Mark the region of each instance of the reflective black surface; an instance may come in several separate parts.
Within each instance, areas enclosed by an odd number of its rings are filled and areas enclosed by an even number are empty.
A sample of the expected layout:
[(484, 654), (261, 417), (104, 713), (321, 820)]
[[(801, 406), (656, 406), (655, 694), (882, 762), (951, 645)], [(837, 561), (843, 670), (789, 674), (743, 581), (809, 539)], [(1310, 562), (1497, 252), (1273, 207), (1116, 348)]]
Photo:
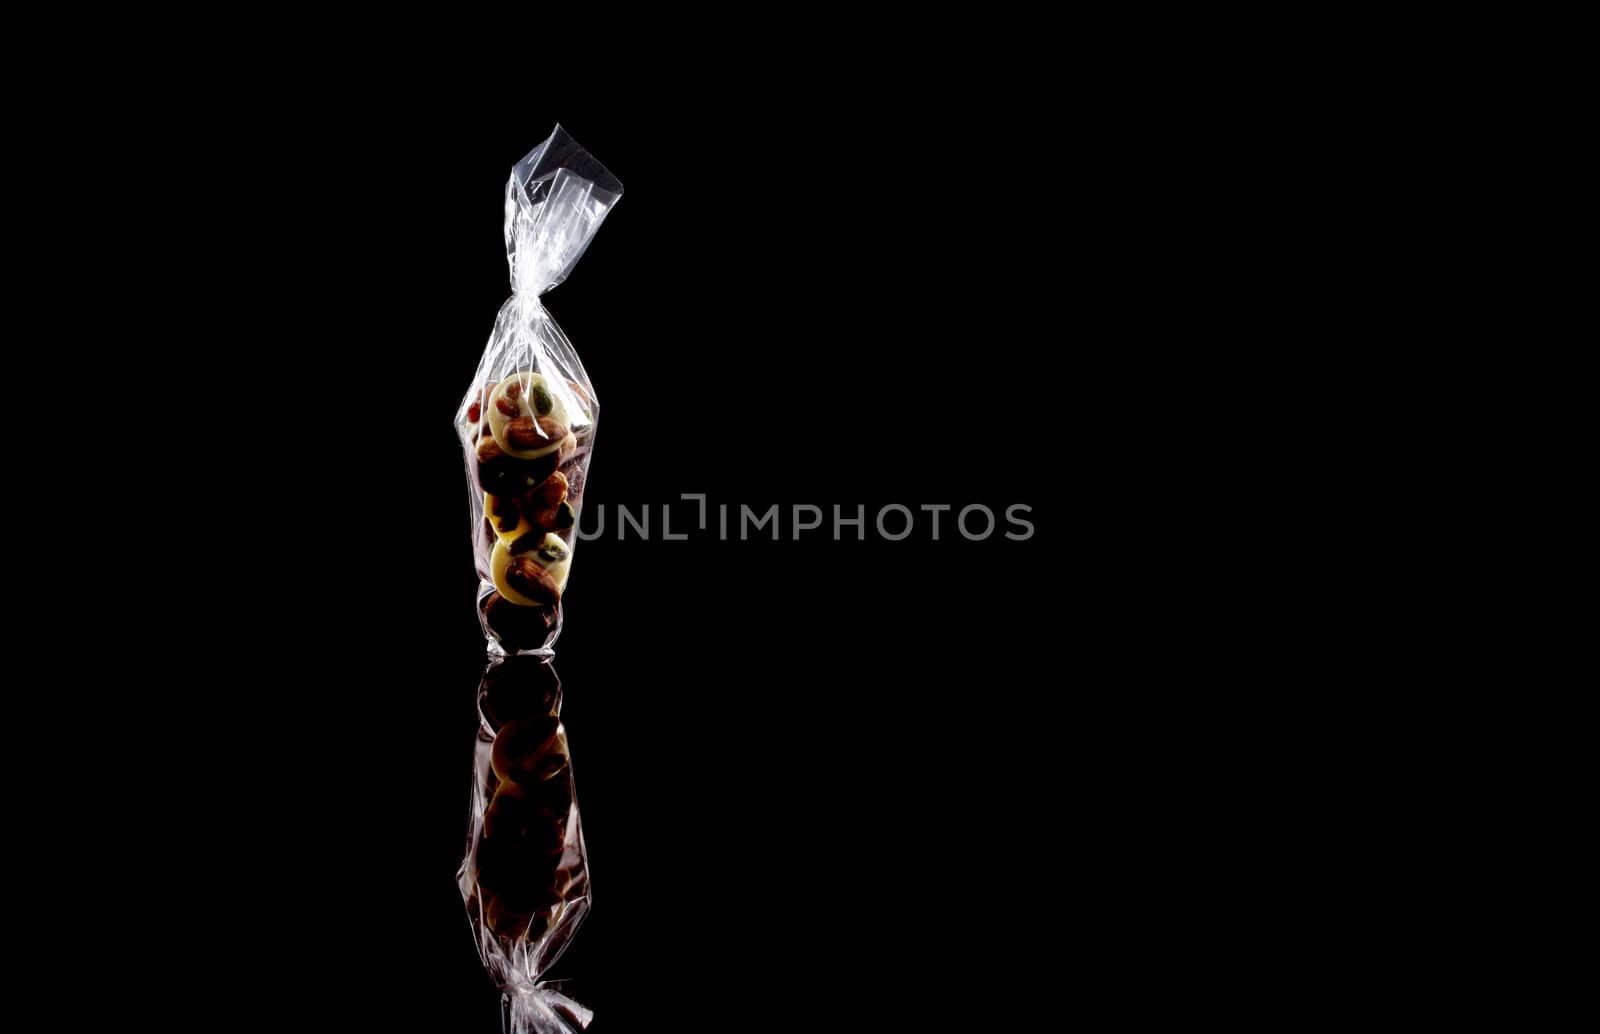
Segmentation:
[[(251, 350), (273, 429), (246, 458), (255, 564), (230, 563), (201, 603), (219, 629), (187, 638), (222, 657), (187, 713), (207, 722), (190, 741), (221, 804), (155, 798), (194, 822), (183, 901), (226, 918), (203, 939), (231, 971), (272, 987), (260, 1009), (352, 1030), (496, 1031), (499, 999), (477, 957), (454, 877), (463, 849), (483, 653), (459, 450), (450, 422), (507, 286), (499, 223), (505, 171), (557, 118), (627, 184), (627, 193), (572, 277), (546, 298), (604, 399), (585, 505), (651, 507), (656, 537), (582, 541), (572, 570), (557, 661), (591, 871), (593, 909), (552, 974), (595, 1011), (598, 1034), (659, 1031), (684, 1014), (718, 1032), (780, 1030), (813, 1015), (812, 1031), (938, 1028), (956, 1014), (984, 1029), (1024, 1029), (1042, 991), (1052, 1001), (1121, 950), (1103, 916), (1124, 901), (1103, 874), (1126, 866), (1108, 793), (1129, 780), (1101, 714), (1125, 672), (1087, 674), (1076, 658), (1122, 604), (1078, 594), (1078, 570), (1106, 548), (1068, 526), (1105, 439), (1130, 432), (1109, 420), (1095, 356), (1131, 294), (1118, 270), (1123, 245), (1094, 217), (1096, 189), (1052, 187), (1056, 145), (1007, 125), (791, 111), (762, 120), (534, 109), (508, 95), (471, 117), (429, 107), (383, 117), (359, 108), (306, 130), (299, 219), (276, 267), (293, 285), (254, 299), (285, 326)], [(692, 521), (696, 491), (734, 507), (934, 505), (1032, 505), (1033, 539), (971, 542), (945, 528), (897, 542), (782, 531), (782, 539), (660, 541), (660, 506)], [(235, 1000), (227, 979), (193, 973), (179, 993)], [(848, 1012), (830, 989), (849, 986), (861, 1012)]]

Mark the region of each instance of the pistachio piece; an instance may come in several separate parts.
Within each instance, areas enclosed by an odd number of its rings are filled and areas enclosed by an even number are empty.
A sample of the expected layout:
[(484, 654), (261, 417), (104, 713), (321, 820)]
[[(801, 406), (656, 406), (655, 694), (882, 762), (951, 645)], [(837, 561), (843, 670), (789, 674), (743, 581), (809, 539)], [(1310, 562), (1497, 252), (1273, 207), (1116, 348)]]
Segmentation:
[(528, 397), (536, 416), (546, 416), (551, 414), (555, 405), (555, 401), (544, 383), (540, 382), (529, 387)]
[(571, 551), (557, 536), (548, 534), (535, 553), (542, 565), (552, 567), (569, 559)]

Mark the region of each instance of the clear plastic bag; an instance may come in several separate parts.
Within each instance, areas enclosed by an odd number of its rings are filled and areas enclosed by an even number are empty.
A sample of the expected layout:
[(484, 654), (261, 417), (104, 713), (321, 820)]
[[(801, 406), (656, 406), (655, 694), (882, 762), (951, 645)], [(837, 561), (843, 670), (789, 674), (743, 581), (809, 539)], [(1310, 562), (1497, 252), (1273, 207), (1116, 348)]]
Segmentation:
[(546, 653), (552, 647), (562, 628), (561, 602), (576, 542), (576, 529), (599, 413), (599, 400), (571, 344), (542, 305), (541, 295), (564, 280), (623, 191), (621, 183), (559, 128), (513, 168), (506, 190), (505, 236), (513, 293), (500, 311), (472, 383), (455, 414), (468, 474), (480, 620), (493, 654)]
[(506, 1034), (563, 1034), (586, 1027), (592, 1013), (541, 979), (566, 946), (589, 908), (588, 870), (565, 731), (559, 716), (561, 686), (548, 657), (514, 656), (492, 660), (479, 686), (480, 725), (475, 744), (472, 798), (467, 846), (457, 877), (483, 963), (503, 995)]

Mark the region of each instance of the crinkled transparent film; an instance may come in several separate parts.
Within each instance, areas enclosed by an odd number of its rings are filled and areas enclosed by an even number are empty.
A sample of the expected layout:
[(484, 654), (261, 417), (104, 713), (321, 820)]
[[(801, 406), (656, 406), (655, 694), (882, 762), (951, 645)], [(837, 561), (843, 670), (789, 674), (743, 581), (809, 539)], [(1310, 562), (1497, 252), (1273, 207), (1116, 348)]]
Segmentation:
[(561, 631), (563, 594), (577, 541), (576, 530), (599, 414), (599, 399), (574, 349), (541, 302), (542, 293), (564, 280), (623, 191), (620, 182), (558, 127), (554, 134), (514, 167), (506, 188), (505, 237), (513, 294), (500, 310), (472, 383), (457, 410), (456, 423), (466, 461), (481, 623), (493, 654), (548, 653)]
[(467, 845), (457, 878), (483, 963), (504, 995), (506, 1030), (512, 1034), (562, 1034), (588, 1026), (590, 1012), (541, 979), (567, 945), (589, 907), (589, 881), (567, 737), (559, 715), (561, 687), (548, 656), (512, 656), (492, 660), (481, 681)]

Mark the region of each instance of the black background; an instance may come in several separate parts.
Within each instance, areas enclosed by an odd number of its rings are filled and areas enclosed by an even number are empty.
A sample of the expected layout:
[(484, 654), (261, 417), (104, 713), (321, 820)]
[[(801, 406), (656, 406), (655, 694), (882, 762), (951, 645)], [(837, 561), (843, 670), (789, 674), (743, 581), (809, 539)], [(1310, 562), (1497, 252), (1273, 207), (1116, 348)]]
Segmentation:
[(494, 1031), (499, 1021), (453, 879), (465, 842), (475, 689), (482, 667), (462, 461), (450, 422), (508, 288), (500, 227), (506, 172), (559, 121), (628, 188), (590, 250), (546, 302), (580, 352), (604, 404), (587, 503), (655, 507), (697, 490), (728, 504), (1028, 503), (1038, 534), (1026, 543), (914, 535), (909, 541), (587, 542), (578, 553), (558, 660), (593, 876), (594, 911), (553, 973), (599, 1012), (594, 1031), (1048, 1030), (1076, 1020), (1228, 1016), (1340, 1006), (1371, 978), (1371, 949), (1420, 943), (1367, 886), (1422, 893), (1345, 785), (1353, 770), (1386, 785), (1390, 771), (1359, 730), (1400, 726), (1362, 632), (1420, 594), (1354, 559), (1394, 500), (1338, 473), (1371, 463), (1342, 439), (1392, 423), (1361, 385), (1394, 381), (1390, 321), (1365, 304), (1430, 267), (1428, 186), (1447, 182), (1413, 113), (1449, 100), (1391, 45), (1380, 61), (1327, 25), (1261, 40), (1211, 12), (1054, 34), (997, 10), (936, 27), (821, 16), (778, 29), (669, 15), (675, 35), (609, 11), (567, 28), (549, 11), (507, 11), (465, 31), (403, 18), (169, 25), (143, 10), (18, 36), (28, 67), (8, 122), (8, 225), (18, 263), (7, 387), (40, 410), (11, 437), (15, 496), (43, 525), (6, 557), (19, 596), (8, 717), (16, 907), (44, 919), (21, 955), (62, 982), (57, 1026), (145, 1021), (200, 1030)]
[[(658, 508), (694, 491), (731, 506), (934, 504), (1031, 505), (1032, 540), (964, 541), (947, 512), (938, 542), (924, 512), (906, 542), (832, 540), (826, 530), (776, 542), (595, 540), (578, 550), (557, 657), (593, 881), (593, 911), (551, 976), (596, 1010), (598, 1034), (654, 1030), (688, 1016), (704, 1030), (1035, 1029), (1057, 998), (1130, 980), (1150, 895), (1139, 886), (1150, 855), (1125, 846), (1152, 818), (1118, 804), (1148, 779), (1122, 718), (1152, 699), (1129, 609), (1144, 605), (1145, 572), (1126, 536), (1159, 516), (1122, 501), (1147, 472), (1122, 470), (1113, 455), (1148, 433), (1129, 408), (1155, 234), (1144, 169), (1089, 118), (995, 104), (979, 119), (931, 104), (771, 105), (758, 120), (730, 101), (577, 109), (501, 97), (365, 96), (357, 91), (312, 108), (253, 107), (207, 138), (204, 165), (173, 166), (176, 206), (229, 214), (185, 266), (231, 345), (225, 364), (173, 351), (152, 356), (158, 375), (228, 393), (239, 416), (212, 436), (217, 506), (248, 514), (252, 544), (225, 578), (188, 566), (193, 606), (168, 638), (200, 676), (171, 710), (208, 725), (169, 766), (188, 806), (165, 814), (199, 847), (176, 892), (251, 932), (214, 958), (185, 960), (162, 994), (237, 1008), (239, 972), (270, 989), (254, 1007), (353, 1029), (496, 1030), (498, 998), (479, 964), (453, 877), (465, 843), (475, 692), (482, 666), (462, 460), (451, 422), (508, 288), (500, 222), (508, 169), (558, 121), (624, 183), (626, 193), (571, 276), (544, 300), (582, 356), (603, 407), (585, 504)], [(194, 751), (224, 778), (194, 780)]]
[[(1055, 860), (1072, 807), (1038, 808), (1070, 780), (1067, 727), (1035, 741), (1024, 715), (1062, 692), (1071, 576), (1061, 516), (1071, 497), (1064, 387), (1029, 357), (1060, 358), (1064, 320), (1037, 321), (1039, 303), (1066, 302), (1068, 279), (1049, 205), (1039, 204), (1027, 157), (1006, 140), (684, 118), (671, 131), (587, 116), (565, 127), (625, 183), (626, 194), (571, 277), (546, 300), (585, 361), (603, 404), (589, 505), (675, 504), (679, 527), (694, 510), (678, 493), (706, 492), (714, 504), (879, 506), (885, 503), (1031, 504), (1034, 539), (965, 542), (947, 514), (937, 543), (927, 515), (905, 543), (835, 541), (825, 532), (783, 542), (595, 540), (581, 548), (557, 657), (594, 881), (594, 910), (556, 971), (597, 1014), (596, 1032), (653, 1030), (682, 1009), (711, 1029), (762, 1030), (801, 1011), (834, 1012), (828, 985), (870, 982), (868, 1026), (981, 1005), (949, 1001), (952, 986), (975, 978), (1004, 987), (1050, 967), (1050, 953), (1006, 943), (1016, 909), (1048, 928), (1069, 921)], [(389, 831), (397, 847), (383, 919), (408, 952), (408, 1012), (424, 997), (456, 1029), (494, 1029), (495, 998), (479, 971), (450, 876), (462, 846), (478, 642), (457, 447), (448, 425), (507, 286), (499, 234), (502, 183), (509, 167), (562, 112), (527, 112), (492, 132), (448, 133), (408, 168), (407, 231), (381, 261), (405, 265), (397, 311), (383, 311), (371, 394), (377, 412), (397, 412), (408, 456), (434, 474), (397, 490), (396, 540), (431, 543), (387, 591), (409, 594), (408, 614), (360, 625), (360, 637), (394, 634), (409, 656), (375, 660), (373, 693), (395, 697), (383, 737), (411, 757)]]

